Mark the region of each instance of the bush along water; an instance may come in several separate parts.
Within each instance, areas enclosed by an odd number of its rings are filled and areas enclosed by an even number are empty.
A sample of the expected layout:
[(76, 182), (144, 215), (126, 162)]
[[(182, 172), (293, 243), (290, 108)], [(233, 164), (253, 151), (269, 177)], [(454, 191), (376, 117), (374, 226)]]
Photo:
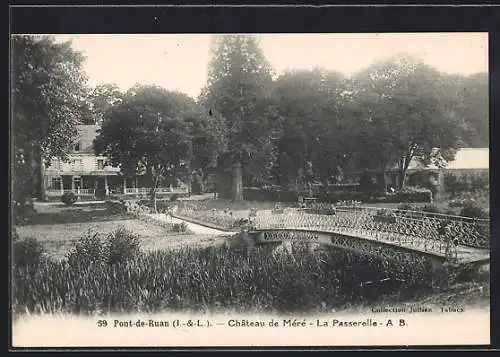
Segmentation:
[(292, 312), (329, 311), (355, 304), (369, 304), (388, 299), (413, 299), (419, 294), (426, 294), (436, 289), (436, 283), (429, 264), (422, 258), (411, 262), (386, 260), (380, 258), (338, 250), (331, 247), (315, 250), (311, 250), (298, 244), (289, 252), (273, 253), (269, 246), (255, 247), (251, 250), (237, 249), (229, 245), (224, 245), (205, 248), (185, 248), (179, 251), (164, 251), (142, 252), (136, 236), (121, 228), (103, 239), (91, 232), (83, 236), (63, 261), (46, 260), (14, 266), (13, 293), (15, 311), (83, 313), (114, 312), (153, 312), (182, 309), (205, 311), (230, 310), (237, 311)]

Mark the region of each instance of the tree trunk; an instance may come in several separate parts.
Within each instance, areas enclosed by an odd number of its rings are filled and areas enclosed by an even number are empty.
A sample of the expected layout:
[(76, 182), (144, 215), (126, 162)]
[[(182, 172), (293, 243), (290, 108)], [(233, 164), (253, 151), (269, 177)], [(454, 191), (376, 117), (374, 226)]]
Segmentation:
[(156, 169), (152, 167), (148, 167), (147, 170), (147, 175), (150, 175), (152, 186), (150, 193), (150, 198), (152, 202), (155, 213), (159, 213), (157, 211), (157, 201), (156, 203), (157, 195), (157, 188), (159, 179), (159, 175), (157, 174)]
[(399, 174), (399, 189), (403, 189), (405, 186), (406, 182), (406, 174), (404, 170), (405, 169), (400, 169)]
[(386, 169), (387, 163), (384, 161), (382, 161), (381, 164), (381, 174), (382, 184), (380, 185), (379, 186), (384, 196), (387, 191), (387, 184)]
[(192, 178), (191, 165), (191, 161), (188, 161), (187, 166), (187, 185), (188, 197), (190, 197), (192, 193)]
[(241, 161), (236, 161), (233, 166), (232, 174), (233, 184), (233, 201), (242, 201), (243, 199), (243, 183), (242, 166)]
[(153, 186), (150, 193), (151, 199), (153, 206), (154, 212), (157, 213), (158, 213), (157, 206), (157, 194), (158, 178), (159, 180), (158, 176), (155, 176), (153, 180)]
[(405, 158), (401, 160), (400, 168), (399, 173), (400, 177), (399, 184), (399, 189), (403, 189), (405, 187), (406, 181), (406, 176), (409, 165), (410, 162), (412, 158), (411, 157), (409, 158)]
[(40, 176), (39, 177), (40, 186), (39, 191), (39, 197), (40, 201), (44, 202), (47, 200), (46, 197), (45, 173), (45, 169), (44, 162), (41, 151), (39, 147), (37, 147), (37, 157), (38, 161), (39, 169), (38, 171)]
[(382, 183), (381, 187), (383, 192), (381, 192), (385, 195), (387, 191), (387, 179), (385, 169), (382, 172), (381, 176), (382, 178)]

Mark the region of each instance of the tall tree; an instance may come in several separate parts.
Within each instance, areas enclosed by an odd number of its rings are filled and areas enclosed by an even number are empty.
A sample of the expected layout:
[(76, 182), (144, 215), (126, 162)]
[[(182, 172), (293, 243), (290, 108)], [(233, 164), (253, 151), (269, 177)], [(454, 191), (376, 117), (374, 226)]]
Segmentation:
[[(193, 99), (182, 93), (168, 91), (158, 86), (142, 86), (138, 85), (130, 89), (123, 97), (123, 100), (106, 111), (102, 126), (97, 137), (94, 142), (94, 147), (97, 153), (106, 155), (109, 159), (111, 164), (120, 167), (124, 176), (147, 175), (151, 183), (151, 198), (156, 210), (156, 197), (157, 189), (161, 180), (185, 179), (191, 176), (191, 162), (195, 161), (195, 168), (203, 165), (198, 162), (213, 162), (213, 152), (218, 145), (213, 143), (216, 139), (203, 137), (199, 129), (211, 124), (215, 124), (211, 130), (217, 131), (216, 121), (204, 121), (203, 113)], [(194, 155), (198, 155), (199, 160), (194, 160)], [(207, 145), (200, 147), (202, 142)]]
[(416, 157), (421, 157), (425, 160), (438, 161), (452, 159), (461, 135), (461, 131), (456, 116), (450, 114), (443, 103), (444, 94), (442, 90), (442, 83), (443, 77), (440, 72), (407, 55), (398, 55), (388, 60), (376, 63), (356, 76), (358, 88), (357, 99), (364, 109), (360, 127), (366, 129), (362, 134), (366, 145), (364, 151), (375, 156), (384, 174), (386, 169), (396, 161), (399, 167), (401, 188), (405, 183), (406, 173), (411, 160)]
[(212, 46), (212, 58), (210, 64), (207, 85), (202, 92), (200, 100), (208, 111), (223, 118), (226, 124), (227, 149), (219, 159), (219, 170), (224, 171), (230, 166), (232, 180), (231, 185), (232, 199), (237, 200), (243, 200), (243, 173), (257, 173), (261, 172), (264, 177), (271, 166), (270, 162), (274, 156), (274, 135), (279, 122), (276, 114), (276, 110), (272, 95), (273, 82), (271, 68), (258, 45), (256, 38), (252, 36), (231, 35), (215, 37)]
[(107, 111), (111, 109), (115, 105), (120, 103), (123, 99), (123, 95), (115, 84), (109, 83), (101, 84), (96, 86), (90, 91), (88, 101), (90, 115), (88, 116), (85, 124), (101, 124), (105, 117)]
[(344, 78), (336, 72), (329, 72), (319, 68), (312, 71), (306, 70), (287, 71), (277, 79), (275, 96), (279, 99), (279, 113), (283, 120), (283, 134), (279, 142), (280, 154), (280, 160), (277, 166), (277, 171), (280, 177), (280, 183), (285, 184), (295, 180), (300, 172), (306, 172), (310, 162), (314, 168), (312, 176), (326, 183), (334, 173), (335, 167), (344, 163), (347, 152), (349, 137), (348, 122), (341, 117), (342, 94), (344, 90)]
[(12, 73), (12, 132), (14, 181), (13, 186), (14, 200), (23, 206), (36, 191), (44, 200), (43, 163), (48, 164), (53, 157), (65, 160), (76, 136), (76, 125), (79, 124), (87, 93), (85, 85), (86, 77), (82, 68), (85, 59), (82, 54), (72, 49), (71, 42), (56, 43), (54, 38), (46, 36), (36, 36), (16, 35), (11, 37)]
[(489, 82), (487, 73), (478, 73), (464, 78), (460, 86), (461, 90), (459, 97), (458, 114), (464, 121), (466, 125), (464, 140), (470, 147), (489, 147)]

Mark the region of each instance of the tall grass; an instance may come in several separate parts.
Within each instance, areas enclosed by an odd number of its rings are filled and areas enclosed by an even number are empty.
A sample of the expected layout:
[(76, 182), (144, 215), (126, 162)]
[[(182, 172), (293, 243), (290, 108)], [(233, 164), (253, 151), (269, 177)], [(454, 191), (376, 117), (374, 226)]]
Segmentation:
[[(74, 313), (129, 312), (133, 311), (150, 312), (184, 309), (206, 311), (222, 311), (228, 309), (234, 311), (292, 312), (329, 311), (350, 305), (371, 303), (385, 299), (389, 295), (398, 295), (401, 299), (412, 298), (419, 294), (433, 291), (433, 281), (431, 268), (423, 259), (411, 264), (399, 261), (387, 261), (373, 257), (340, 251), (330, 247), (313, 251), (304, 246), (296, 245), (291, 252), (278, 253), (269, 246), (253, 249), (238, 249), (230, 245), (205, 248), (185, 248), (179, 251), (164, 250), (145, 253), (140, 250), (134, 237), (130, 232), (119, 230), (102, 241), (90, 232), (83, 238), (70, 253), (67, 260), (57, 261), (46, 259), (34, 265), (22, 264), (14, 265), (13, 296), (13, 309), (18, 312), (65, 312)], [(389, 277), (390, 285), (381, 285), (380, 281)]]

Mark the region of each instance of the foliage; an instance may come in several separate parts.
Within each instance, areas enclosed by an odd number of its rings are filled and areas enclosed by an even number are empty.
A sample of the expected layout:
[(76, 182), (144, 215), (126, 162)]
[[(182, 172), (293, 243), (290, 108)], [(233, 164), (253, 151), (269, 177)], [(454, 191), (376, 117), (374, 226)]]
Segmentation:
[(122, 102), (123, 96), (117, 85), (109, 83), (101, 84), (93, 88), (88, 97), (88, 106), (89, 104), (88, 116), (84, 117), (84, 124), (92, 125), (93, 124), (101, 124), (106, 117), (109, 110), (114, 106)]
[(361, 176), (359, 182), (359, 187), (362, 192), (370, 193), (374, 191), (375, 190), (375, 186), (373, 176), (370, 172), (365, 171)]
[(106, 244), (107, 264), (116, 264), (124, 262), (134, 258), (140, 253), (140, 237), (132, 232), (122, 227), (120, 227), (106, 237)]
[(353, 100), (359, 104), (362, 115), (359, 119), (359, 130), (364, 142), (362, 157), (365, 162), (379, 163), (383, 172), (394, 163), (398, 164), (401, 178), (400, 182), (404, 185), (407, 170), (411, 160), (417, 157), (423, 161), (436, 163), (452, 159), (461, 134), (460, 128), (453, 113), (449, 113), (443, 102), (445, 94), (442, 89), (443, 76), (436, 70), (427, 66), (413, 58), (403, 55), (399, 55), (384, 61), (378, 62), (355, 76), (354, 83), (356, 90)]
[(243, 189), (243, 196), (245, 200), (254, 201), (260, 201), (283, 202), (296, 202), (298, 197), (298, 193), (284, 188), (276, 187), (261, 188), (255, 187), (249, 187)]
[(173, 232), (177, 232), (182, 233), (187, 231), (187, 224), (184, 222), (179, 223), (173, 224), (173, 229), (172, 227)]
[(72, 192), (65, 192), (61, 197), (61, 202), (62, 202), (67, 205), (73, 205), (78, 199), (78, 197)]
[(468, 204), (470, 204), (472, 203), (471, 199), (453, 199), (448, 202), (448, 206), (451, 207), (463, 207)]
[(45, 258), (45, 254), (46, 252), (43, 244), (33, 237), (28, 238), (14, 240), (12, 256), (13, 260), (13, 265), (16, 267), (37, 266), (42, 263)]
[(425, 204), (421, 209), (421, 211), (425, 212), (434, 213), (440, 213), (440, 211), (438, 207), (434, 204)]
[(397, 209), (403, 211), (417, 211), (417, 207), (410, 203), (404, 202), (399, 204), (398, 203)]
[(467, 193), (475, 192), (488, 191), (489, 187), (489, 172), (483, 172), (479, 173), (465, 174), (459, 175), (452, 173), (446, 173), (444, 176), (444, 186), (446, 191), (454, 198)]
[(450, 74), (443, 77), (443, 92), (446, 95), (447, 109), (455, 115), (463, 132), (462, 141), (463, 146), (476, 148), (489, 146), (489, 84), (488, 73), (481, 72), (468, 76), (452, 75)]
[(25, 205), (29, 205), (31, 197), (42, 192), (42, 164), (49, 164), (52, 158), (67, 159), (67, 155), (74, 142), (76, 135), (76, 125), (80, 123), (80, 118), (85, 110), (86, 89), (85, 84), (86, 79), (82, 68), (84, 59), (82, 54), (72, 49), (70, 42), (56, 43), (53, 37), (43, 36), (15, 35), (11, 37), (12, 79), (12, 158), (13, 182), (12, 198), (19, 206), (15, 213), (23, 214)]
[(94, 233), (89, 230), (86, 234), (82, 235), (68, 254), (67, 259), (70, 266), (77, 267), (83, 267), (98, 264), (107, 264), (112, 265), (121, 263), (137, 257), (140, 252), (140, 241), (138, 236), (120, 226), (119, 228), (107, 235), (105, 239), (101, 239), (98, 233)]
[(344, 79), (341, 74), (317, 68), (311, 71), (307, 70), (297, 70), (284, 72), (275, 82), (275, 96), (279, 102), (278, 108), (280, 117), (284, 118), (282, 131), (282, 135), (278, 142), (279, 156), (274, 168), (274, 173), (279, 184), (284, 185), (297, 180), (309, 182), (316, 178), (325, 183), (332, 177), (337, 176), (342, 165), (348, 165), (347, 158), (353, 148), (349, 117), (342, 110), (342, 96), (344, 92)]
[(223, 118), (225, 124), (224, 135), (226, 139), (227, 145), (218, 161), (219, 172), (227, 176), (226, 170), (231, 171), (233, 199), (242, 200), (243, 172), (251, 177), (261, 172), (259, 180), (266, 176), (273, 156), (274, 136), (279, 124), (272, 95), (272, 78), (271, 69), (254, 37), (245, 35), (214, 37), (212, 48), (212, 57), (210, 62), (207, 86), (203, 89), (200, 100), (208, 112), (215, 116)]
[(460, 216), (484, 219), (489, 218), (489, 214), (482, 208), (473, 202), (469, 202), (465, 204), (460, 213)]
[(11, 233), (12, 241), (14, 242), (19, 240), (20, 239), (16, 226), (12, 226)]
[[(300, 245), (294, 245), (290, 253), (285, 252), (273, 254), (267, 246), (244, 252), (224, 245), (218, 247), (200, 248), (185, 248), (179, 251), (156, 251), (143, 254), (114, 265), (106, 264), (73, 265), (63, 261), (48, 261), (28, 275), (26, 269), (15, 268), (13, 283), (13, 307), (15, 311), (44, 312), (94, 313), (98, 311), (106, 313), (139, 311), (150, 312), (180, 309), (214, 311), (218, 309), (240, 311), (282, 312), (289, 313), (304, 311), (328, 311), (358, 304), (374, 303), (384, 299), (384, 294), (399, 294), (402, 299), (410, 299), (420, 294), (433, 291), (430, 265), (423, 260), (410, 264), (404, 261), (392, 261), (330, 248), (312, 251)], [(390, 278), (391, 287), (381, 285), (384, 278)], [(366, 281), (373, 282), (370, 287), (362, 287)]]
[(98, 135), (94, 142), (96, 152), (107, 156), (111, 164), (120, 167), (124, 175), (146, 174), (151, 181), (151, 196), (155, 201), (157, 187), (161, 181), (172, 182), (181, 178), (186, 179), (190, 177), (192, 168), (204, 168), (214, 162), (219, 146), (217, 135), (220, 126), (215, 118), (210, 118), (197, 105), (193, 99), (182, 93), (168, 91), (160, 87), (136, 85), (123, 95), (122, 100), (108, 109), (105, 114), (105, 119)]
[(171, 201), (173, 202), (178, 200), (179, 196), (178, 194), (174, 194), (170, 196), (170, 201)]
[(425, 188), (421, 188), (409, 186), (407, 186), (403, 189), (399, 190), (396, 192), (387, 194), (386, 198), (386, 202), (401, 202), (412, 203), (427, 202), (431, 202), (432, 194), (431, 190)]

